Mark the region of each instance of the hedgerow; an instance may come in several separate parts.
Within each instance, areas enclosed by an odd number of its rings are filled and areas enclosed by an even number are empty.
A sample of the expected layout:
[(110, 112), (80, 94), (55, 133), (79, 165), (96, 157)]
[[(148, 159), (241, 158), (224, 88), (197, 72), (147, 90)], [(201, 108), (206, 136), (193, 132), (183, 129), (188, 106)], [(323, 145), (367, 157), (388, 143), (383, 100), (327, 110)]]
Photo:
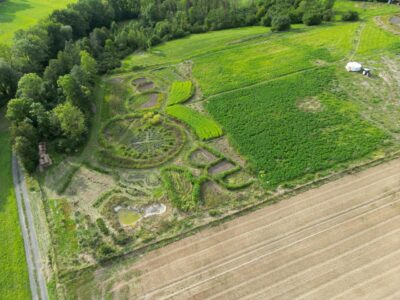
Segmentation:
[[(329, 169), (340, 163), (346, 163), (361, 158), (374, 151), (388, 136), (384, 132), (361, 118), (359, 114), (359, 108), (353, 104), (333, 94), (325, 93), (334, 79), (334, 69), (328, 68), (297, 74), (256, 87), (250, 90), (242, 90), (218, 96), (207, 103), (206, 108), (215, 119), (229, 132), (233, 144), (237, 146), (238, 150), (248, 158), (251, 167), (257, 171), (265, 186), (269, 188), (274, 188), (286, 182), (297, 180), (305, 176)], [(298, 107), (298, 100), (314, 97), (323, 104), (323, 109), (318, 112), (305, 111)]]
[(194, 88), (192, 82), (190, 81), (180, 82), (178, 81), (173, 83), (170, 89), (168, 99), (167, 105), (170, 106), (176, 104), (183, 103), (190, 99), (193, 94), (194, 90)]
[(199, 138), (203, 140), (207, 140), (219, 137), (223, 135), (222, 129), (215, 121), (208, 117), (190, 108), (180, 105), (175, 105), (167, 108), (166, 111), (167, 114), (176, 119), (183, 122), (193, 129), (196, 134)]

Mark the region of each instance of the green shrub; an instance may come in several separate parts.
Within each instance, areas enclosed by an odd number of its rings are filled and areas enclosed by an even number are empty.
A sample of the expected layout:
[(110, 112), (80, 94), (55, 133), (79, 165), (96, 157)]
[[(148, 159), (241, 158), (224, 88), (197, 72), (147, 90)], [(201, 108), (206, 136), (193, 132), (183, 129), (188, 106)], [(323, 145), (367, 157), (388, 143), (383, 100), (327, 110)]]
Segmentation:
[(343, 13), (342, 17), (342, 21), (357, 21), (359, 20), (359, 16), (358, 12), (349, 10), (350, 11), (348, 11), (344, 13)]
[(323, 21), (324, 21), (328, 22), (332, 20), (334, 16), (334, 13), (332, 9), (328, 9), (324, 11), (323, 16)]
[(109, 230), (106, 225), (103, 219), (102, 218), (98, 218), (96, 221), (96, 223), (101, 232), (106, 235), (109, 235)]
[(322, 23), (323, 17), (322, 13), (318, 11), (306, 11), (303, 16), (303, 23), (308, 26), (318, 25)]
[(262, 25), (268, 27), (270, 27), (272, 22), (272, 18), (268, 15), (264, 15), (266, 16), (262, 17), (261, 22), (260, 20), (261, 24)]
[(285, 31), (290, 29), (291, 23), (290, 17), (286, 15), (278, 15), (272, 19), (271, 28), (272, 31)]

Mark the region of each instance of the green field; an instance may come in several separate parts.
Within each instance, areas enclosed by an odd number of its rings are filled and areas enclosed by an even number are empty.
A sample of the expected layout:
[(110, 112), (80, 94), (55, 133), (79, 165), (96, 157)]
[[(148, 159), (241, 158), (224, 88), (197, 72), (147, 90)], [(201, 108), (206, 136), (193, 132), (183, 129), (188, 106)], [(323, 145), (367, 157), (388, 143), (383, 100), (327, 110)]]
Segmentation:
[(30, 298), (30, 291), (28, 275), (25, 256), (23, 240), (20, 228), (16, 201), (12, 178), (11, 167), (11, 150), (9, 136), (5, 126), (4, 122), (0, 121), (0, 176), (1, 180), (0, 189), (0, 223), (1, 241), (0, 264), (0, 298), (5, 300), (26, 299)]
[(226, 94), (213, 98), (207, 105), (208, 110), (230, 135), (239, 152), (246, 156), (255, 170), (259, 173), (266, 187), (271, 188), (320, 171), (329, 169), (338, 164), (360, 158), (377, 149), (387, 137), (384, 132), (372, 125), (362, 120), (359, 115), (360, 111), (356, 105), (329, 92), (330, 85), (334, 79), (334, 70), (327, 68), (289, 76), (251, 89), (246, 89)]
[(168, 101), (167, 105), (172, 105), (181, 103), (185, 102), (190, 99), (193, 93), (193, 85), (191, 81), (186, 81), (184, 82), (173, 82), (173, 83), (169, 92)]
[(50, 14), (53, 10), (65, 7), (67, 4), (76, 2), (73, 0), (8, 0), (3, 3), (0, 3), (0, 43), (10, 43), (15, 32), (20, 29), (26, 29), (35, 24), (39, 20)]
[(166, 113), (176, 119), (183, 122), (193, 129), (197, 136), (202, 140), (206, 140), (215, 138), (219, 137), (223, 134), (222, 130), (218, 124), (213, 120), (206, 116), (190, 108), (180, 105), (175, 105), (167, 108)]

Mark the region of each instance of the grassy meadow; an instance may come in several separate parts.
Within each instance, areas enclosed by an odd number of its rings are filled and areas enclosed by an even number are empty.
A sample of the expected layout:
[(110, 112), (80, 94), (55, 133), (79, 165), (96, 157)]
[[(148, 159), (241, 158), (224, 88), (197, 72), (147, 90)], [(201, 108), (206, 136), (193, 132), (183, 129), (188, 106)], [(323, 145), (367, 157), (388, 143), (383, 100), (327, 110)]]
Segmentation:
[(22, 234), (20, 229), (19, 220), (12, 177), (11, 164), (11, 156), (9, 136), (7, 126), (3, 118), (0, 122), (0, 177), (1, 181), (0, 188), (0, 232), (1, 238), (0, 267), (0, 298), (5, 300), (26, 299), (30, 298), (30, 289), (23, 242)]
[(26, 29), (35, 24), (39, 20), (49, 15), (53, 10), (65, 7), (67, 4), (75, 2), (75, 0), (8, 0), (0, 4), (0, 43), (11, 43), (14, 33), (20, 29)]

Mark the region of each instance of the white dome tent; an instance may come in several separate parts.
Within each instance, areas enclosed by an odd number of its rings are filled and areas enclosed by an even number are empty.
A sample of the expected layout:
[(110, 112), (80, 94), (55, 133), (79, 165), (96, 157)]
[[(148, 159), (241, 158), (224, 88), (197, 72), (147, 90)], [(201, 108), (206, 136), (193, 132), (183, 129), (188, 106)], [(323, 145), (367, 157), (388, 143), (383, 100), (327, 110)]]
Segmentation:
[(349, 62), (346, 66), (346, 70), (349, 72), (361, 72), (363, 69), (362, 65), (360, 63), (356, 62)]

